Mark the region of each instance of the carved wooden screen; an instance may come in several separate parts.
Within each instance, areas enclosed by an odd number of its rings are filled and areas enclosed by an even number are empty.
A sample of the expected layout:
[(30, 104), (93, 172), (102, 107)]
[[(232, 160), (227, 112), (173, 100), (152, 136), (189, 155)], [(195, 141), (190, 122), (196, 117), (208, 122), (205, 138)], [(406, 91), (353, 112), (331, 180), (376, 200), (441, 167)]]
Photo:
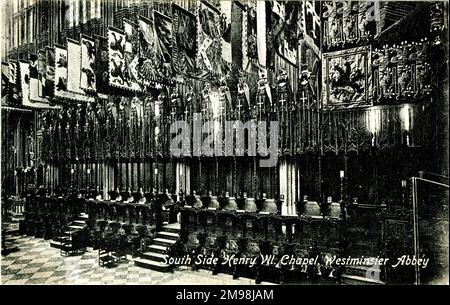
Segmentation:
[(371, 61), (371, 50), (369, 46), (365, 46), (356, 48), (327, 53), (323, 55), (322, 77), (323, 85), (323, 106), (330, 108), (339, 107), (357, 104), (372, 105), (372, 84)]

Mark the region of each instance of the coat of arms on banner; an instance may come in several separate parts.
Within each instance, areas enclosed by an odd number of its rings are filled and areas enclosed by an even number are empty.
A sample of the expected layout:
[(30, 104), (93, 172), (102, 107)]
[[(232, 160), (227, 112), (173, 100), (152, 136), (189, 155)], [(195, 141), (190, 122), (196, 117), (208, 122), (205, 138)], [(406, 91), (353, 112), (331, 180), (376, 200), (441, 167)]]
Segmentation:
[(225, 62), (230, 63), (232, 62), (232, 49), (231, 45), (232, 31), (232, 26), (231, 22), (232, 16), (232, 10), (234, 3), (233, 1), (220, 1), (221, 8), (221, 12), (220, 21), (221, 32), (222, 44), (221, 46), (222, 50), (222, 58)]
[(64, 96), (63, 92), (67, 91), (67, 49), (64, 47), (55, 46), (55, 96), (60, 97)]
[(29, 74), (30, 100), (32, 102), (39, 102), (43, 99), (39, 96), (39, 79), (38, 64), (38, 60), (39, 58), (37, 54), (29, 54)]
[(267, 61), (267, 67), (274, 68), (274, 58), (273, 54), (277, 53), (283, 56), (282, 48), (284, 41), (283, 33), (285, 20), (285, 3), (280, 1), (272, 1), (267, 3), (266, 12), (267, 42), (266, 40), (268, 58)]
[(109, 81), (110, 85), (122, 88), (130, 88), (130, 82), (128, 78), (124, 75), (125, 67), (125, 34), (121, 30), (113, 28), (109, 28), (108, 33), (109, 57)]
[(54, 93), (55, 75), (55, 49), (50, 47), (46, 47), (46, 56), (47, 60), (46, 73), (46, 81), (44, 93), (44, 96), (49, 97), (53, 97)]
[(96, 55), (95, 42), (90, 38), (83, 36), (81, 39), (81, 76), (80, 85), (81, 89), (88, 91), (96, 91), (96, 84), (95, 69)]
[(370, 47), (360, 47), (323, 54), (324, 62), (322, 68), (323, 90), (323, 104), (329, 107), (359, 104), (367, 104), (371, 103), (372, 93), (371, 64)]
[(189, 75), (195, 73), (196, 69), (196, 43), (197, 27), (195, 15), (174, 4), (173, 6), (173, 65), (176, 73)]
[(45, 97), (45, 92), (47, 73), (47, 59), (46, 52), (43, 48), (43, 50), (39, 50), (38, 55), (38, 63), (37, 67), (38, 71), (38, 93), (39, 97)]
[(81, 72), (81, 46), (80, 42), (71, 39), (67, 39), (67, 43), (68, 63), (67, 68), (68, 66), (67, 83), (67, 90), (73, 93), (78, 94), (82, 94), (85, 92), (80, 88)]
[(281, 45), (279, 47), (279, 54), (288, 60), (291, 64), (297, 65), (297, 55), (299, 36), (299, 11), (301, 7), (301, 3), (295, 1), (290, 2), (286, 2), (285, 7), (285, 12), (284, 29), (283, 34), (284, 38)]
[(2, 86), (1, 91), (1, 99), (2, 105), (5, 105), (7, 103), (8, 91), (8, 85), (9, 81), (8, 77), (9, 69), (9, 64), (6, 62), (2, 62), (1, 65), (1, 74), (2, 72), (1, 78), (1, 82)]
[(25, 61), (20, 61), (19, 63), (20, 71), (20, 75), (22, 94), (22, 105), (29, 106), (30, 106), (30, 72), (29, 63)]
[(97, 92), (101, 92), (102, 93), (107, 92), (108, 88), (109, 80), (109, 71), (108, 67), (109, 63), (109, 57), (108, 40), (106, 37), (94, 35), (95, 47), (96, 52), (95, 57), (95, 68), (96, 88)]
[(20, 92), (19, 87), (20, 87), (17, 82), (18, 72), (17, 73), (18, 67), (18, 62), (14, 61), (10, 61), (9, 64), (9, 71), (8, 76), (9, 80), (8, 87), (9, 97), (9, 101), (14, 104), (19, 103), (20, 103), (19, 90)]
[(156, 48), (158, 56), (157, 60), (158, 60), (162, 63), (159, 68), (163, 76), (168, 80), (172, 75), (172, 31), (172, 20), (168, 17), (154, 10), (154, 22), (155, 36)]
[(157, 56), (156, 41), (155, 37), (154, 24), (153, 20), (151, 20), (142, 16), (138, 16), (140, 54), (138, 71), (142, 84), (148, 85), (155, 82), (163, 82), (164, 78), (162, 63), (158, 61)]
[(198, 53), (198, 59), (199, 69), (204, 70), (208, 70), (216, 73), (220, 71), (221, 57), (221, 35), (219, 11), (206, 1), (202, 1), (199, 5), (198, 39), (199, 48)]
[(142, 91), (141, 83), (140, 83), (138, 74), (139, 58), (139, 43), (138, 26), (132, 22), (124, 18), (123, 22), (125, 35), (125, 51), (124, 55), (125, 59), (125, 67), (124, 74), (129, 80), (130, 88), (128, 89), (135, 91)]
[(258, 61), (257, 36), (257, 20), (256, 1), (253, 1), (248, 4), (247, 8), (246, 21), (246, 28), (244, 29), (246, 32), (244, 44), (246, 44), (246, 54), (244, 54), (249, 60)]

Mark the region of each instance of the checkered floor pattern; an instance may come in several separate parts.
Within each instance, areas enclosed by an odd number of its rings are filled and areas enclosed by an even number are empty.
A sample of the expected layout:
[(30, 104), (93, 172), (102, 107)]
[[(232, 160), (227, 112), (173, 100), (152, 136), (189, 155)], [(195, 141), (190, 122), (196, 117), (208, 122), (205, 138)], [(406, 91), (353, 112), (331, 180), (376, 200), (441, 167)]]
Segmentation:
[(98, 266), (98, 252), (88, 249), (83, 255), (63, 257), (58, 249), (51, 248), (48, 241), (38, 238), (23, 236), (13, 236), (9, 238), (20, 250), (1, 257), (1, 285), (37, 284), (52, 285), (50, 284), (77, 285), (96, 284), (119, 285), (131, 284), (136, 285), (159, 284), (207, 284), (212, 285), (243, 284), (250, 285), (255, 284), (254, 280), (243, 278), (233, 280), (231, 275), (221, 274), (213, 276), (210, 271), (203, 270), (193, 271), (187, 267), (180, 267), (172, 273), (164, 273), (135, 266), (131, 257), (126, 261), (121, 262), (117, 267), (108, 268)]

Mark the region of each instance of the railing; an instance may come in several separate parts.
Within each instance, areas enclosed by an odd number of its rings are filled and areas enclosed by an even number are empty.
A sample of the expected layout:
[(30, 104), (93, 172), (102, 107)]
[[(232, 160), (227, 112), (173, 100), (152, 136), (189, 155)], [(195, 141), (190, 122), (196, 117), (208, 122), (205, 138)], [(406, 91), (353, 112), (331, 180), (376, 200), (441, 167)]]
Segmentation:
[(7, 199), (2, 199), (2, 216), (6, 218), (6, 215), (11, 213), (18, 214), (22, 214), (25, 210), (25, 199), (19, 198), (5, 198)]

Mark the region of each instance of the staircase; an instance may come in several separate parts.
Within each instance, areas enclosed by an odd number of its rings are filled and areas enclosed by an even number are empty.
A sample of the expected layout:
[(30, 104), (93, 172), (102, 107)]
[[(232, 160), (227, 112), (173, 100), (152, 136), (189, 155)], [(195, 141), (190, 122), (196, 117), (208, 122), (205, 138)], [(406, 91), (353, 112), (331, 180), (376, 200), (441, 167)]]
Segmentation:
[(147, 247), (146, 251), (142, 253), (136, 258), (134, 258), (135, 265), (145, 268), (163, 272), (167, 272), (172, 271), (172, 266), (165, 263), (165, 260), (168, 256), (167, 252), (169, 247), (176, 243), (180, 236), (180, 224), (170, 224), (162, 227), (161, 231), (157, 232), (156, 237), (152, 240), (151, 244)]
[(84, 229), (87, 225), (86, 222), (88, 218), (88, 215), (84, 213), (80, 213), (66, 228), (62, 236), (56, 237), (50, 242), (50, 246), (54, 248), (60, 249), (62, 253), (66, 253), (74, 251), (77, 251), (72, 243), (72, 235), (80, 230)]

